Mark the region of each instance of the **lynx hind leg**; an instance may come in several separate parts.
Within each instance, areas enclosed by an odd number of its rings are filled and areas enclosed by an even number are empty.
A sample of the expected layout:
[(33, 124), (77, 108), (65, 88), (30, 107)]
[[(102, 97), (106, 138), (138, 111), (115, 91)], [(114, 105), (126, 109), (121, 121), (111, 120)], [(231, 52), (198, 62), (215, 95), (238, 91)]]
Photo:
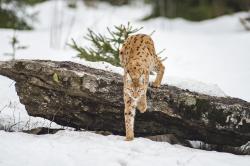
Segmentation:
[(140, 112), (141, 113), (142, 113), (146, 112), (147, 108), (147, 102), (146, 95), (143, 95), (139, 101), (137, 105), (137, 107)]
[(165, 67), (159, 59), (156, 60), (158, 61), (156, 61), (154, 70), (157, 74), (155, 81), (153, 83), (153, 87), (157, 87), (156, 88), (160, 87), (164, 72), (165, 68)]
[(127, 99), (125, 99), (125, 108), (124, 112), (125, 120), (126, 138), (126, 141), (130, 141), (134, 139), (134, 125), (135, 109), (136, 108), (135, 105), (131, 102), (132, 100), (128, 97), (126, 96)]

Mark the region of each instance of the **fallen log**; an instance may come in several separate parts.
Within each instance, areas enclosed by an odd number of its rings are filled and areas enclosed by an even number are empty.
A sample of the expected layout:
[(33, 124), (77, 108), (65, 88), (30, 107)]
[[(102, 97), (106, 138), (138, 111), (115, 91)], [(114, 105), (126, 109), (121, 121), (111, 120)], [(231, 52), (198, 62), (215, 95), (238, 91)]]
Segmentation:
[[(14, 61), (4, 61), (0, 62), (0, 74), (8, 77), (16, 81), (15, 86), (21, 103), (24, 104), (29, 115), (49, 119), (61, 125), (73, 127), (79, 129), (83, 129), (95, 131), (105, 131), (120, 135), (124, 135), (123, 92), (123, 84), (121, 75), (101, 70), (91, 68), (71, 62), (61, 62), (37, 60), (16, 60)], [(145, 137), (161, 135), (173, 134), (176, 138), (186, 140), (198, 140), (210, 145), (219, 151), (224, 151), (239, 154), (250, 154), (250, 147), (245, 146), (250, 140), (250, 103), (237, 98), (225, 97), (216, 97), (192, 92), (172, 86), (163, 85), (158, 89), (149, 87), (147, 95), (149, 109), (143, 115), (137, 111), (135, 123), (135, 135)], [(238, 149), (236, 151), (229, 149)]]

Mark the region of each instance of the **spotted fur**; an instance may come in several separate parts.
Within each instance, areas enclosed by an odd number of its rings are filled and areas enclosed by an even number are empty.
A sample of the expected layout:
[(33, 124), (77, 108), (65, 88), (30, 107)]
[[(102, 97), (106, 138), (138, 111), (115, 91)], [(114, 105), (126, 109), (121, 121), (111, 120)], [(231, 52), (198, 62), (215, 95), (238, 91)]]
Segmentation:
[(122, 47), (119, 54), (121, 64), (124, 69), (124, 98), (125, 108), (124, 112), (125, 120), (126, 136), (126, 140), (133, 140), (134, 136), (134, 120), (136, 107), (143, 114), (147, 109), (147, 103), (146, 94), (149, 81), (149, 73), (152, 71), (158, 72), (156, 78), (152, 85), (155, 87), (159, 87), (163, 76), (165, 67), (164, 66), (159, 58), (156, 54), (153, 41), (150, 36), (143, 34), (137, 34), (127, 38)]

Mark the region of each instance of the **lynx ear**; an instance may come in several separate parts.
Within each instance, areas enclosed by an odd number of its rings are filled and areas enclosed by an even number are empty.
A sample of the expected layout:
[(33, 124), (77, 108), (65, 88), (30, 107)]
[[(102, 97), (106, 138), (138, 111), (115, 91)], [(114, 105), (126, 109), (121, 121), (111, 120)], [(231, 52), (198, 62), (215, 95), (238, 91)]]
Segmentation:
[(139, 83), (142, 84), (144, 83), (144, 74), (142, 74), (139, 79)]
[(129, 73), (126, 74), (127, 81), (128, 83), (132, 83), (132, 79)]

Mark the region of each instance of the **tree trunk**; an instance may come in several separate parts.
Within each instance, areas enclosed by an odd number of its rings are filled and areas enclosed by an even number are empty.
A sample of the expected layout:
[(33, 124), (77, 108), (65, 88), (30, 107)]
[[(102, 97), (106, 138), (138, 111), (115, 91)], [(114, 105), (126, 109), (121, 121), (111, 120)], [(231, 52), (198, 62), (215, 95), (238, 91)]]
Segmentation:
[[(24, 104), (29, 115), (48, 119), (62, 125), (96, 131), (106, 131), (120, 135), (124, 135), (123, 92), (123, 84), (121, 75), (101, 70), (91, 68), (71, 62), (61, 62), (34, 60), (16, 60), (14, 61), (0, 62), (0, 74), (8, 77), (16, 81), (15, 87), (21, 103)], [(250, 154), (250, 146), (245, 146), (250, 139), (250, 103), (237, 98), (225, 97), (216, 97), (192, 92), (172, 86), (163, 85), (158, 89), (149, 87), (147, 95), (148, 109), (146, 113), (142, 114), (137, 112), (135, 123), (135, 135), (146, 137), (151, 136), (172, 134), (180, 139), (187, 140), (198, 140), (211, 145), (209, 149), (214, 150), (230, 152), (238, 154)]]

